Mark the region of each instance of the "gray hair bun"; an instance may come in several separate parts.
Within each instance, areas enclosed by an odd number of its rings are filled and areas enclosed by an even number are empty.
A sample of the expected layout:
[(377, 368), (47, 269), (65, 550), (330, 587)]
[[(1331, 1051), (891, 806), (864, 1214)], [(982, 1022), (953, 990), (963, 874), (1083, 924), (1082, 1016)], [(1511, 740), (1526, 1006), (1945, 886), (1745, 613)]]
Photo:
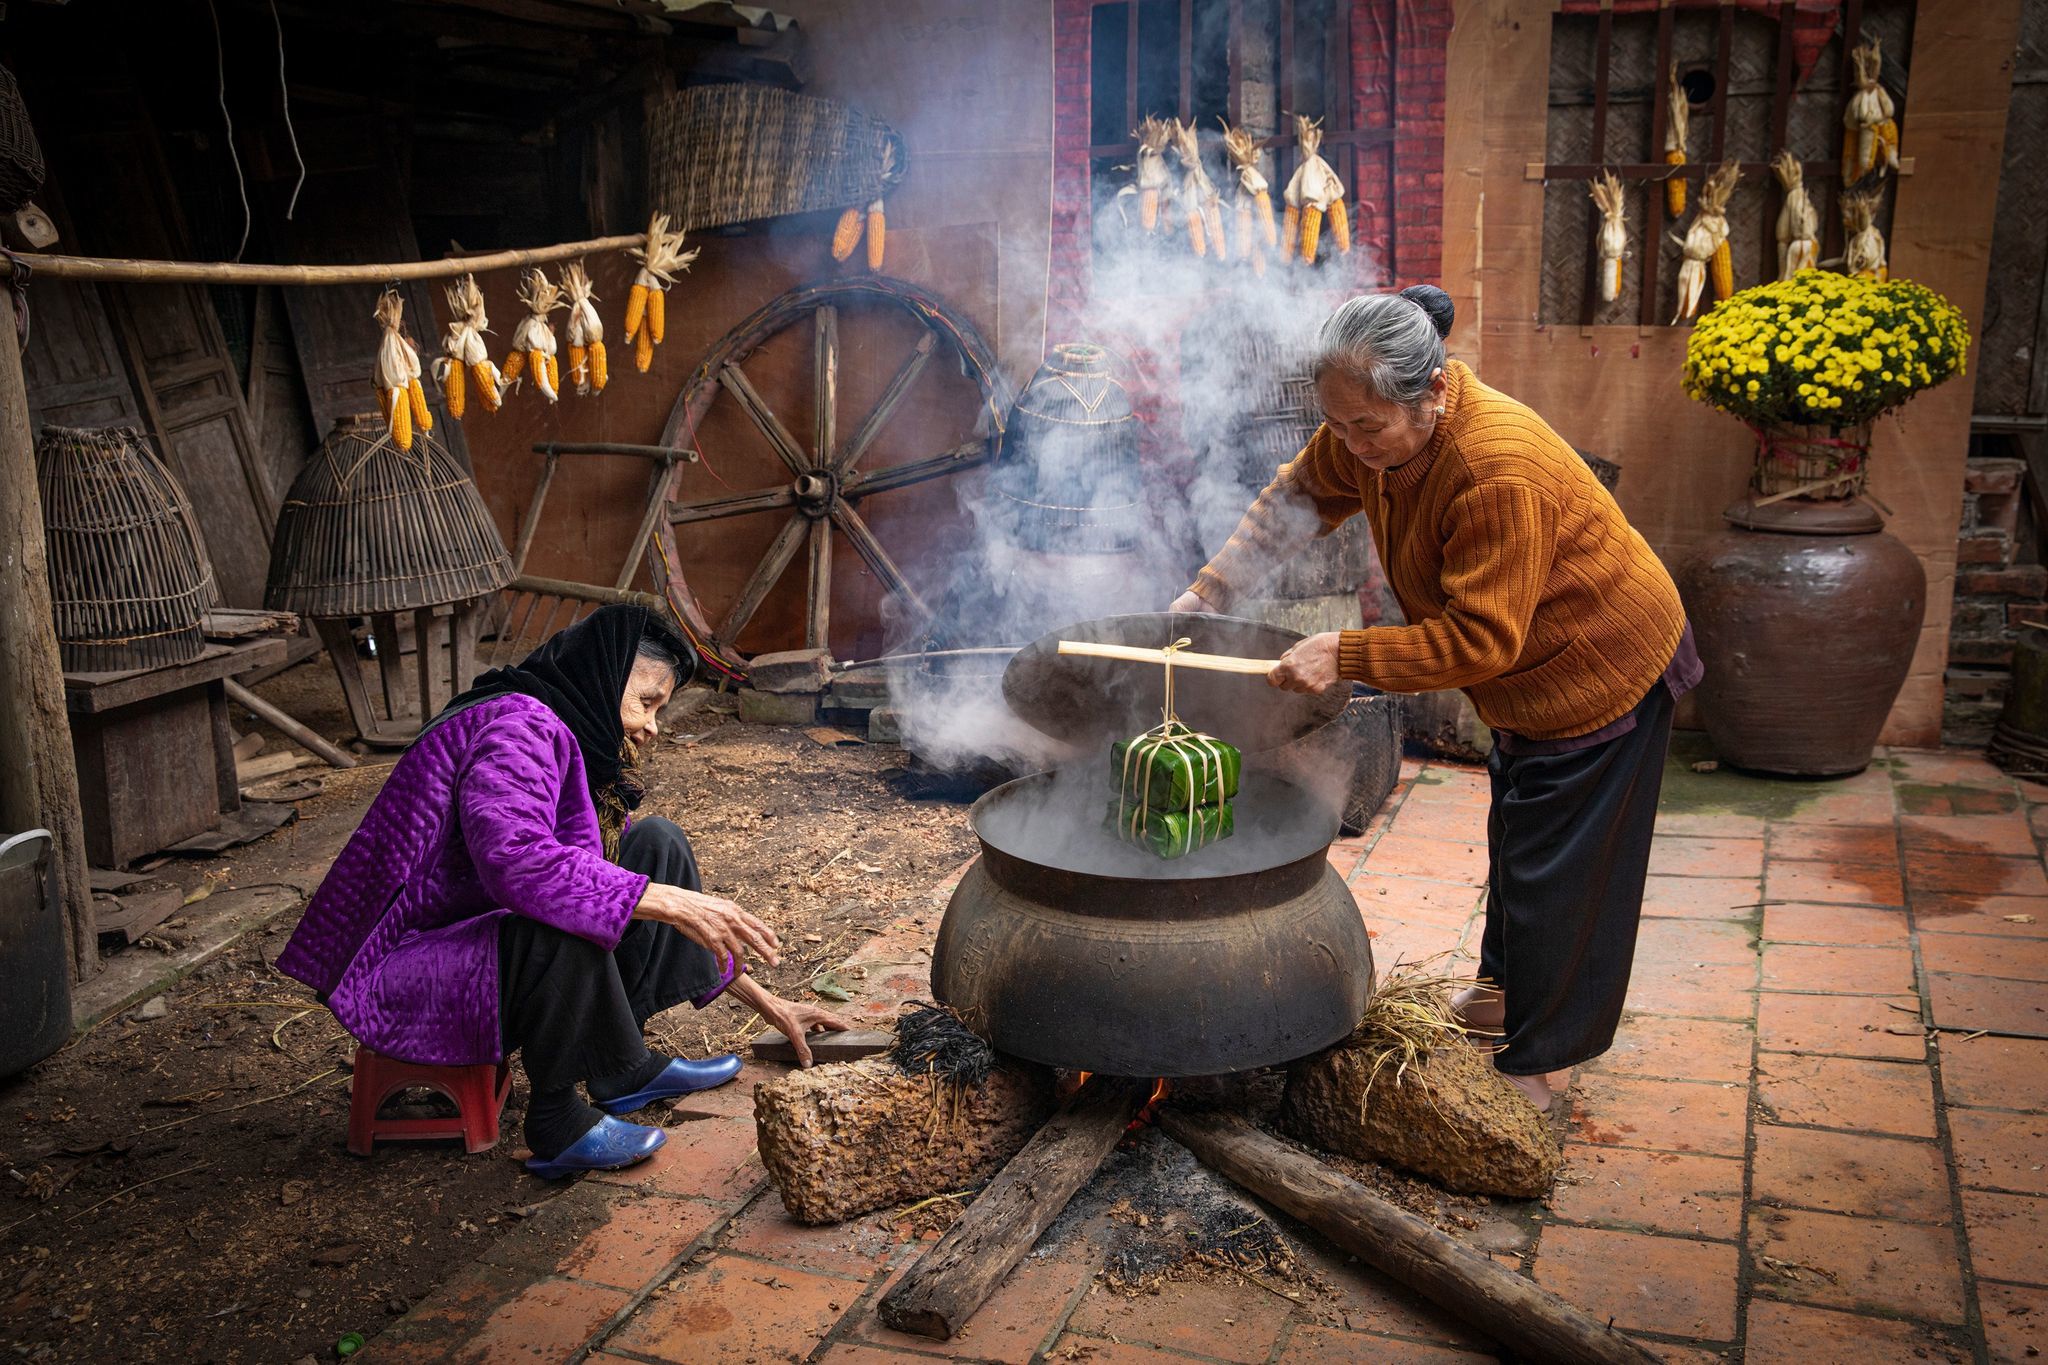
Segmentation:
[(1447, 339), (1455, 322), (1455, 307), (1452, 299), (1445, 291), (1433, 285), (1417, 284), (1399, 290), (1399, 296), (1419, 306), (1428, 317), (1439, 338)]

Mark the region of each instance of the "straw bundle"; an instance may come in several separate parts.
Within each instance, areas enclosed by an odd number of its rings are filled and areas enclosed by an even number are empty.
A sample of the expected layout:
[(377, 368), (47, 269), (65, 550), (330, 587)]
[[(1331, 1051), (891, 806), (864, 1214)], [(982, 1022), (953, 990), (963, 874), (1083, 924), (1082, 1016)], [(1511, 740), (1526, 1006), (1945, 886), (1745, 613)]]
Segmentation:
[(37, 480), (42, 503), (55, 626), (63, 669), (78, 672), (121, 671), (189, 662), (204, 650), (202, 619), (218, 599), (212, 567), (187, 497), (139, 432), (128, 428), (86, 430), (46, 425), (36, 448)]
[(400, 451), (375, 416), (343, 417), (309, 459), (286, 498), (276, 530), (265, 607), (325, 618), (397, 612), (476, 598), (502, 588), (514, 574), (503, 543), (467, 472), (431, 435), (416, 435), (411, 452)]
[(681, 230), (694, 231), (786, 214), (870, 205), (901, 180), (908, 163), (900, 136), (890, 127), (836, 102), (752, 84), (687, 87), (654, 108), (647, 128), (651, 208), (669, 215)]

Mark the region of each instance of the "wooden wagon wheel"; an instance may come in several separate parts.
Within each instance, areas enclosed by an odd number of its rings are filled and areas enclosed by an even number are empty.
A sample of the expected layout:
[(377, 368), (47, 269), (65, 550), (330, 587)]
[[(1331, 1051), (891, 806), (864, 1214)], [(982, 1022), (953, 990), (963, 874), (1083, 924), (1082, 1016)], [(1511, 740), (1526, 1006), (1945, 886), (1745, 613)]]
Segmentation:
[[(859, 277), (800, 286), (760, 309), (710, 349), (671, 412), (660, 443), (668, 448), (695, 450), (698, 428), (720, 392), (730, 394), (786, 467), (792, 481), (780, 486), (690, 502), (671, 501), (660, 535), (661, 581), (675, 604), (701, 627), (710, 626), (681, 574), (673, 536), (676, 525), (787, 509), (787, 519), (722, 620), (708, 632), (729, 649), (806, 543), (809, 565), (806, 646), (828, 649), (833, 532), (844, 534), (890, 592), (918, 618), (930, 612), (854, 505), (862, 497), (958, 473), (986, 462), (998, 449), (1007, 395), (991, 351), (974, 326), (935, 297), (907, 283), (883, 277)], [(863, 472), (858, 467), (912, 385), (941, 348), (949, 349), (983, 396), (976, 438), (938, 454)], [(849, 439), (840, 437), (838, 398), (840, 309), (860, 305), (892, 306), (920, 322), (925, 332)], [(798, 440), (748, 380), (741, 366), (766, 340), (809, 317), (814, 328), (814, 424), (809, 443)]]

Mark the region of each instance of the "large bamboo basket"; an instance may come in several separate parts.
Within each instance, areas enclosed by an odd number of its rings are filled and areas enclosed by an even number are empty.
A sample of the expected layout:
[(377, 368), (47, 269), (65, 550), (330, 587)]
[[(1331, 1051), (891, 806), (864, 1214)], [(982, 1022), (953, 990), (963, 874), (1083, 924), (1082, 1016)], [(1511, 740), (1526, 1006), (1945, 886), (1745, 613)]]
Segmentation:
[(55, 626), (63, 669), (78, 672), (126, 671), (188, 662), (204, 651), (203, 618), (218, 599), (213, 569), (187, 497), (141, 433), (129, 428), (90, 430), (46, 425), (36, 447), (38, 489), (42, 503)]
[(376, 414), (340, 418), (319, 448), (310, 455), (284, 502), (274, 538), (265, 605), (319, 619), (393, 613), (473, 599), (496, 591), (511, 580), (514, 571), (502, 540), (467, 472), (431, 434), (416, 433), (411, 452), (399, 449)]
[(670, 96), (650, 114), (647, 132), (651, 208), (669, 214), (680, 229), (699, 230), (789, 214), (867, 205), (899, 182), (907, 166), (903, 141), (892, 128), (835, 102), (770, 87), (736, 84), (689, 87)]

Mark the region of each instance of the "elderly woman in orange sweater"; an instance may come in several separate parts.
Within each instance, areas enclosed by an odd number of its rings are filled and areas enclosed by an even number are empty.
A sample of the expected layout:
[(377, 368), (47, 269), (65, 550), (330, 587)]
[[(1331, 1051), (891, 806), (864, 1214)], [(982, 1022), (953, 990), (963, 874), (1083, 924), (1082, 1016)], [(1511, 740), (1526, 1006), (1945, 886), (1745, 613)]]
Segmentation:
[(1410, 624), (1312, 635), (1289, 650), (1269, 677), (1275, 687), (1307, 692), (1358, 683), (1397, 693), (1463, 688), (1493, 733), (1488, 891), (1478, 984), (1456, 998), (1468, 1027), (1503, 1034), (1495, 1066), (1544, 1110), (1553, 1098), (1545, 1076), (1595, 1057), (1610, 1047), (1626, 995), (1674, 702), (1703, 674), (1677, 590), (1664, 566), (1581, 459), (1533, 410), (1486, 385), (1444, 350), (1454, 311), (1442, 290), (1419, 287), (1349, 300), (1322, 327), (1314, 374), (1325, 421), (1298, 457), (1283, 467), (1174, 610), (1223, 612), (1296, 549), (1360, 512), (1367, 516), (1386, 575)]

